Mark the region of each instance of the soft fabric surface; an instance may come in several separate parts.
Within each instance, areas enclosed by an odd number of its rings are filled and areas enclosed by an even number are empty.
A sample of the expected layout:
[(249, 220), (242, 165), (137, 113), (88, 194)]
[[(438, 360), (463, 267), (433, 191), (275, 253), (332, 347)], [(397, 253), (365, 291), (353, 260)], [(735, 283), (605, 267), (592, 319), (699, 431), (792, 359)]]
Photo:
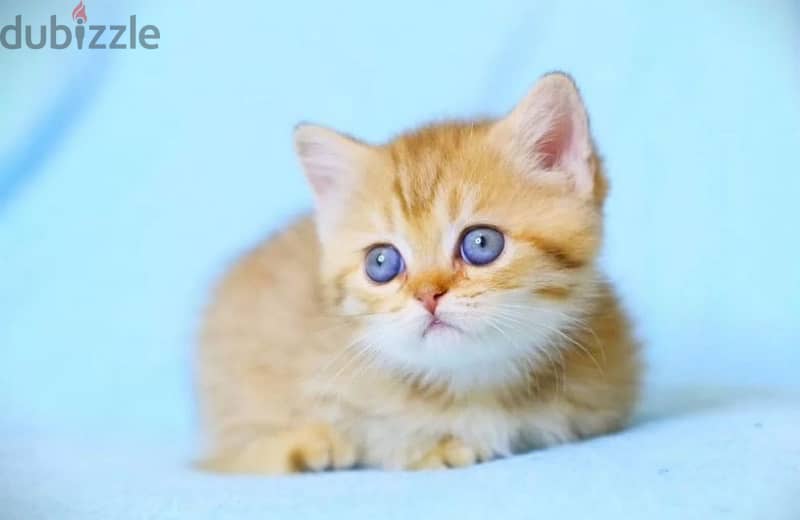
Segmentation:
[[(673, 2), (660, 8), (633, 1), (599, 5), (505, 0), (468, 8), (459, 2), (349, 5), (195, 2), (190, 9), (166, 3), (87, 5), (90, 23), (117, 23), (135, 11), (141, 23), (156, 23), (163, 34), (159, 51), (81, 52), (0, 51), (0, 143), (0, 518), (535, 518), (800, 518), (800, 270), (797, 266), (800, 181), (796, 165), (800, 139), (800, 11), (795, 3)], [(634, 314), (647, 347), (648, 374), (645, 398), (633, 427), (619, 434), (457, 471), (426, 473), (351, 472), (286, 478), (218, 477), (195, 472), (190, 465), (196, 444), (190, 374), (192, 334), (210, 283), (238, 251), (309, 207), (310, 198), (291, 152), (290, 131), (295, 122), (309, 118), (375, 141), (431, 118), (499, 113), (513, 105), (540, 74), (554, 68), (572, 72), (582, 89), (612, 182), (604, 263)], [(34, 24), (54, 13), (67, 21), (72, 6), (54, 1), (0, 6), (0, 26), (21, 13)]]
[(744, 396), (724, 391), (708, 401), (666, 410), (626, 433), (462, 470), (420, 473), (352, 472), (284, 478), (214, 477), (192, 472), (180, 466), (175, 454), (186, 450), (178, 443), (127, 436), (92, 435), (78, 438), (57, 436), (13, 437), (0, 448), (4, 462), (1, 499), (11, 518), (107, 519), (112, 518), (463, 518), (708, 518), (797, 519), (800, 491), (800, 448), (797, 442), (797, 427), (800, 422), (800, 398), (785, 399), (774, 396)]

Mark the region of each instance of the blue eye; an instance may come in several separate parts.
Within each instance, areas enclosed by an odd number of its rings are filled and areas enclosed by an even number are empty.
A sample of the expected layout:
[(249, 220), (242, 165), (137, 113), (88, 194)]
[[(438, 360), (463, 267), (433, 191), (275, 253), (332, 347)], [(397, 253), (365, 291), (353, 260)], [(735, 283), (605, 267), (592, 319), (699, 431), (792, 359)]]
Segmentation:
[(402, 257), (395, 247), (391, 245), (378, 245), (371, 248), (367, 253), (365, 261), (365, 272), (370, 279), (378, 283), (387, 283), (396, 277), (403, 269), (403, 261)]
[(477, 227), (469, 230), (463, 236), (460, 248), (462, 258), (471, 265), (481, 266), (491, 263), (500, 255), (504, 248), (504, 237), (502, 233), (495, 229), (487, 227)]

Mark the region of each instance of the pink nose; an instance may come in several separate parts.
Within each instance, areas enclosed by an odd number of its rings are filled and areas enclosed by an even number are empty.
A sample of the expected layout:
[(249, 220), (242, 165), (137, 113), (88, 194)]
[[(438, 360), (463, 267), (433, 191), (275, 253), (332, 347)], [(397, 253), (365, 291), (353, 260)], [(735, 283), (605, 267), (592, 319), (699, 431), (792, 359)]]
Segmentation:
[(417, 293), (416, 297), (430, 314), (435, 314), (436, 309), (438, 304), (439, 298), (445, 294), (446, 290), (427, 289)]

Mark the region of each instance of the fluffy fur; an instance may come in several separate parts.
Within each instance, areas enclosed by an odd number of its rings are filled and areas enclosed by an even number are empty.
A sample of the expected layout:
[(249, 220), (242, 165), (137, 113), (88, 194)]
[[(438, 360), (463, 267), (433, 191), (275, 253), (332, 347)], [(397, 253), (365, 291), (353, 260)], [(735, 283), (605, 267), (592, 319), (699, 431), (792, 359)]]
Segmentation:
[[(296, 150), (316, 197), (316, 212), (263, 243), (234, 266), (217, 289), (203, 323), (198, 354), (198, 392), (209, 447), (203, 466), (216, 471), (278, 473), (364, 466), (398, 469), (457, 467), (614, 430), (625, 424), (636, 398), (640, 368), (629, 325), (612, 290), (595, 265), (601, 241), (606, 182), (592, 143), (583, 104), (572, 80), (561, 74), (546, 75), (508, 116), (492, 121), (435, 124), (404, 135), (383, 146), (371, 146), (324, 128), (303, 125), (295, 131)], [(491, 225), (505, 234), (505, 248), (496, 262), (480, 267), (468, 265), (459, 255), (458, 241), (464, 229), (477, 224)], [(396, 279), (381, 286), (364, 275), (364, 253), (372, 244), (393, 244), (402, 253), (407, 269)], [(426, 330), (432, 317), (417, 298), (426, 291), (442, 292), (436, 316), (452, 326)]]

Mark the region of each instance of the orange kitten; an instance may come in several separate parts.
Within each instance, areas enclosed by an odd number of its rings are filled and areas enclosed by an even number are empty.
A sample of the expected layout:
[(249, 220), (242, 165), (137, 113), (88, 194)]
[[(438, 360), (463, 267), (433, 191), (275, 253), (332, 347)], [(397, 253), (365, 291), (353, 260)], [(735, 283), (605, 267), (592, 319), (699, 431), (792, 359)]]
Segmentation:
[(583, 103), (571, 79), (561, 74), (547, 74), (510, 114), (500, 120), (432, 125), (373, 147), (328, 129), (303, 125), (295, 131), (296, 150), (315, 194), (316, 216), (302, 219), (243, 258), (222, 281), (204, 320), (199, 351), (198, 385), (209, 450), (204, 466), (215, 471), (278, 473), (358, 466), (414, 469), (464, 466), (521, 451), (617, 430), (626, 422), (637, 395), (640, 368), (629, 326), (613, 292), (595, 266), (601, 239), (606, 182), (593, 147)]

